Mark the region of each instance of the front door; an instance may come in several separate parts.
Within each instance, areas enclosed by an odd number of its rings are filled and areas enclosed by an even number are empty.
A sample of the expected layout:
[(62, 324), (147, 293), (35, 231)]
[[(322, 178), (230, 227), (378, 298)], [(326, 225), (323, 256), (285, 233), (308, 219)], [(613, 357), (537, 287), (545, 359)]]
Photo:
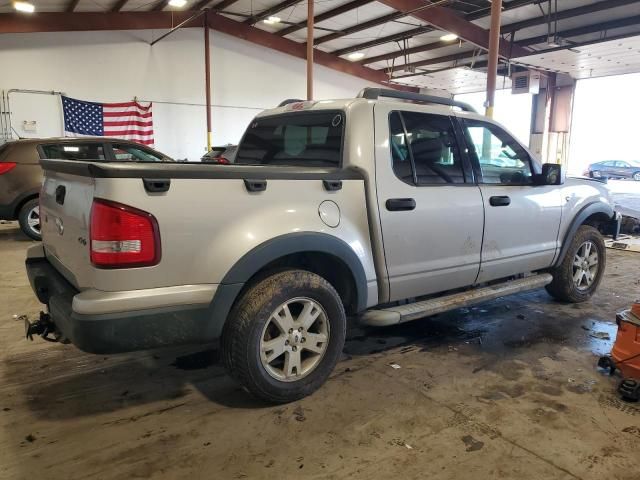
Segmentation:
[(534, 164), (530, 154), (508, 133), (496, 124), (481, 120), (461, 119), (467, 154), (475, 167), (484, 203), (485, 223), (479, 283), (546, 268), (551, 265), (559, 245), (558, 235), (562, 209), (561, 189), (556, 186), (533, 185), (533, 175), (540, 167)]
[(401, 111), (381, 102), (375, 105), (376, 173), (377, 195), (391, 300), (404, 299), (447, 290), (473, 284), (478, 274), (483, 228), (483, 208), (480, 190), (474, 182), (470, 165), (459, 149), (456, 139), (454, 119), (447, 114), (423, 113), (424, 107), (405, 106)]

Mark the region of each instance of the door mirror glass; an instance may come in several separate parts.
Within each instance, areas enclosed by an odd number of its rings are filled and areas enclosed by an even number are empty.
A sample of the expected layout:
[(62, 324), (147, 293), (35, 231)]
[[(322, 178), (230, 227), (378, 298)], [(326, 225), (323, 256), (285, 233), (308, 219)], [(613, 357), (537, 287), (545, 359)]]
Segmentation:
[(542, 173), (535, 176), (535, 183), (539, 185), (560, 185), (563, 183), (562, 176), (562, 169), (561, 165), (557, 164), (550, 163), (546, 163), (542, 165)]

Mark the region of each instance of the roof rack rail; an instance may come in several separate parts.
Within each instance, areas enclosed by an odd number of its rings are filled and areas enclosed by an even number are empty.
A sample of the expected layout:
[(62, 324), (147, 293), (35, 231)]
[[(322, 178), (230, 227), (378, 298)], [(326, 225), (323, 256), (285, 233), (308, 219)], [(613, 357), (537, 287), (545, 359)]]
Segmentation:
[(459, 108), (464, 111), (477, 113), (475, 109), (469, 104), (444, 97), (395, 90), (389, 89), (368, 87), (361, 90), (357, 96), (357, 98), (363, 98), (373, 100), (383, 97), (391, 98), (414, 101), (414, 102), (440, 104)]
[(298, 99), (284, 99), (278, 106), (278, 107), (282, 107), (292, 103), (303, 102), (304, 102), (304, 100)]

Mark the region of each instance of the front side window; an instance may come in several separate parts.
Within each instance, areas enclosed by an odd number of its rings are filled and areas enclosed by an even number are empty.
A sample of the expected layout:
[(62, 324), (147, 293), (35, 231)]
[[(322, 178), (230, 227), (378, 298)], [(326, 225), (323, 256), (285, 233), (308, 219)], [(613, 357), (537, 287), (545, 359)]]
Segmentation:
[(90, 161), (104, 161), (105, 159), (103, 144), (99, 143), (68, 143), (57, 144), (42, 145), (41, 148), (43, 154), (43, 158), (48, 159), (77, 160)]
[(420, 185), (449, 184), (461, 184), (466, 182), (452, 122), (448, 116), (428, 114), (413, 112), (393, 112), (390, 117), (390, 147), (394, 173), (403, 181)]
[(125, 144), (111, 144), (116, 161), (129, 162), (161, 162), (165, 160), (162, 157), (146, 149), (135, 145)]
[(464, 120), (464, 128), (470, 157), (479, 164), (482, 176), (482, 182), (492, 184), (512, 184), (519, 185), (532, 183), (532, 164), (530, 156), (522, 146), (502, 129), (493, 124), (475, 120)]
[(247, 130), (243, 139), (238, 148), (234, 163), (252, 165), (304, 166), (315, 167), (339, 167), (341, 163), (342, 148), (344, 125), (344, 114), (339, 111), (316, 111), (314, 112), (298, 112), (254, 119)]

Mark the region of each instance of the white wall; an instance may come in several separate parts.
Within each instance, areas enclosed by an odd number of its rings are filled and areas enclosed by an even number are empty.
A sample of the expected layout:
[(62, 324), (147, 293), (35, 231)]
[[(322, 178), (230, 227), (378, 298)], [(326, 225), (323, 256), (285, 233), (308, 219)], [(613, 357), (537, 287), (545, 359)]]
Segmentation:
[[(204, 153), (206, 145), (206, 131), (203, 33), (201, 29), (184, 29), (176, 32), (152, 47), (149, 42), (165, 31), (74, 32), (70, 33), (0, 34), (0, 90), (21, 89), (54, 90), (82, 100), (109, 102), (130, 101), (135, 96), (141, 99), (154, 101), (154, 125), (156, 148), (176, 158), (198, 159)], [(285, 98), (304, 98), (306, 94), (305, 61), (215, 31), (211, 31), (212, 96), (213, 144), (237, 143), (247, 124), (261, 110), (274, 107)], [(62, 132), (62, 115), (59, 97), (33, 94), (11, 94), (12, 125), (22, 137), (60, 136)], [(353, 97), (362, 87), (374, 85), (357, 78), (316, 65), (314, 79), (315, 99)], [(37, 120), (38, 130), (35, 134), (22, 130), (23, 120)]]

